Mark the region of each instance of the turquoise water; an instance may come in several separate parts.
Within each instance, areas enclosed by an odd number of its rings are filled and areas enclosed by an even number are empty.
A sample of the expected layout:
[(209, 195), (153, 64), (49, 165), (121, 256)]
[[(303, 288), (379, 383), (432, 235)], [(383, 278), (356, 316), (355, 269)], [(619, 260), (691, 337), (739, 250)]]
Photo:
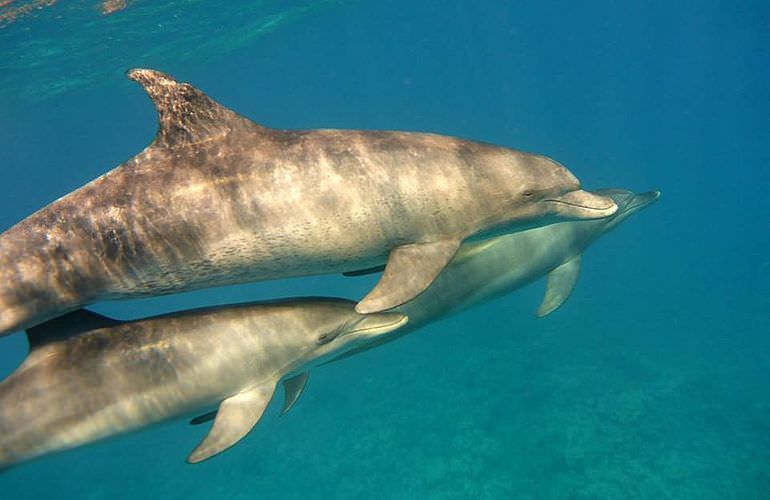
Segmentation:
[[(195, 467), (183, 462), (206, 430), (179, 421), (12, 468), (0, 476), (1, 498), (623, 498), (764, 499), (770, 494), (770, 247), (767, 198), (770, 133), (770, 11), (765, 2), (578, 2), (358, 1), (315, 2), (129, 1), (125, 9), (103, 17), (97, 1), (43, 3), (0, 29), (0, 227), (5, 229), (35, 210), (133, 156), (151, 140), (156, 126), (154, 110), (140, 88), (120, 76), (128, 67), (151, 66), (193, 83), (222, 103), (264, 125), (294, 128), (326, 127), (424, 130), (462, 136), (546, 154), (567, 165), (590, 188), (662, 189), (663, 198), (596, 243), (584, 257), (581, 277), (570, 301), (547, 319), (533, 318), (543, 290), (542, 282), (427, 328), (391, 344), (315, 371), (299, 404), (282, 418), (276, 403), (247, 438), (225, 454)], [(362, 297), (372, 280), (319, 277), (225, 288), (156, 299), (95, 305), (97, 311), (127, 318), (202, 305), (283, 296), (316, 294)], [(0, 374), (9, 374), (27, 353), (23, 335), (0, 338)], [(0, 13), (29, 2), (15, 1), (0, 7)]]

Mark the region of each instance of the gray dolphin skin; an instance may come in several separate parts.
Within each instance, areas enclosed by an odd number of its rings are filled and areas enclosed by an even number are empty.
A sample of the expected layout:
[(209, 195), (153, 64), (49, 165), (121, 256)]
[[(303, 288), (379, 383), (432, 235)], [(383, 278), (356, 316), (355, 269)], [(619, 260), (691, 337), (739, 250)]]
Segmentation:
[(0, 335), (31, 326), (97, 301), (167, 294), (213, 286), (305, 275), (334, 273), (388, 263), (379, 282), (357, 306), (358, 313), (377, 312), (403, 304), (423, 291), (450, 261), (463, 240), (485, 238), (564, 220), (595, 219), (611, 216), (617, 208), (612, 199), (581, 190), (578, 180), (565, 168), (551, 159), (496, 146), (427, 133), (325, 130), (280, 130), (263, 127), (216, 103), (198, 89), (153, 70), (130, 70), (128, 77), (143, 86), (159, 114), (159, 129), (153, 143), (129, 161), (34, 213), (0, 235)]
[(329, 358), (391, 332), (407, 323), (407, 317), (397, 311), (362, 315), (355, 311), (353, 301), (320, 298), (287, 300), (200, 309), (134, 321), (119, 321), (80, 309), (29, 330), (30, 354), (17, 370), (0, 384), (0, 468), (173, 418), (207, 410), (218, 404), (218, 411), (193, 420), (197, 422), (215, 419), (208, 435), (187, 458), (192, 463), (203, 461), (239, 442), (260, 419), (281, 380), (285, 389), (284, 413), (298, 399), (307, 378), (307, 370)]
[(655, 202), (661, 194), (657, 191), (639, 193), (618, 189), (595, 190), (598, 195), (612, 197), (619, 208), (614, 215), (601, 220), (564, 222), (497, 237), (484, 241), (463, 244), (456, 256), (427, 290), (413, 300), (395, 309), (409, 316), (409, 324), (392, 335), (339, 355), (339, 360), (396, 339), (432, 322), (494, 298), (511, 292), (547, 275), (546, 295), (537, 311), (537, 316), (544, 316), (556, 310), (569, 296), (577, 280), (583, 251), (597, 239), (640, 210)]

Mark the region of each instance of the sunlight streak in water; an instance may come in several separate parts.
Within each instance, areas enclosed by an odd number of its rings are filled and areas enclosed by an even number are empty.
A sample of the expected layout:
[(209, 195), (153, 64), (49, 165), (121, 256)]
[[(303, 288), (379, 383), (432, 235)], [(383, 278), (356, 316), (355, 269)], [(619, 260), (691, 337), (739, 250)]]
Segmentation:
[(114, 83), (128, 68), (142, 66), (164, 68), (186, 61), (218, 57), (251, 43), (269, 33), (324, 8), (344, 3), (338, 0), (259, 0), (239, 2), (216, 2), (209, 0), (150, 1), (146, 0), (93, 0), (86, 2), (59, 2), (55, 0), (0, 0), (0, 44), (3, 48), (3, 56), (0, 60), (0, 97), (20, 98), (29, 101), (40, 101), (73, 89)]

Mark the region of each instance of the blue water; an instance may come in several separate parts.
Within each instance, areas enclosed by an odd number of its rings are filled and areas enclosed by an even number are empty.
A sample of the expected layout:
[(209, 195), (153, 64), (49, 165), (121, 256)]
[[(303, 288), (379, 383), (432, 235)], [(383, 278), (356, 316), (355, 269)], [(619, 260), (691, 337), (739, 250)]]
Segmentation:
[[(0, 476), (2, 499), (182, 498), (186, 499), (297, 498), (586, 498), (762, 499), (770, 497), (770, 256), (768, 193), (770, 158), (770, 7), (763, 1), (596, 2), (428, 0), (262, 2), (222, 1), (128, 2), (126, 10), (102, 17), (96, 1), (53, 3), (0, 27), (0, 214), (2, 230), (137, 153), (152, 139), (156, 125), (154, 110), (140, 88), (120, 76), (128, 67), (153, 66), (194, 84), (225, 105), (265, 125), (292, 128), (330, 127), (423, 130), (474, 138), (548, 155), (568, 166), (590, 188), (662, 189), (663, 198), (588, 249), (575, 293), (559, 312), (541, 320), (532, 316), (542, 296), (542, 282), (432, 326), (399, 341), (313, 372), (306, 393), (291, 413), (279, 418), (276, 403), (246, 439), (225, 454), (198, 466), (185, 465), (184, 459), (206, 430), (179, 421), (12, 468)], [(207, 304), (306, 294), (361, 297), (372, 281), (319, 277), (224, 288), (150, 300), (97, 304), (95, 309), (124, 319)], [(23, 334), (0, 338), (0, 375), (9, 374), (27, 353)]]

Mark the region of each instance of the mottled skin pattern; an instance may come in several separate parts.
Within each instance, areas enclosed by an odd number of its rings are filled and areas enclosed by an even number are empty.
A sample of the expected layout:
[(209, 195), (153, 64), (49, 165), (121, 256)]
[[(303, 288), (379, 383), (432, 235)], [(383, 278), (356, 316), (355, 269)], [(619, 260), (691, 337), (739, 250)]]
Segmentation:
[(570, 218), (596, 218), (610, 215), (616, 208), (608, 198), (580, 198), (578, 205), (564, 199), (564, 194), (581, 194), (578, 181), (566, 168), (544, 157), (455, 138), (420, 133), (330, 130), (290, 131), (264, 128), (217, 104), (200, 91), (152, 70), (133, 70), (128, 76), (143, 85), (158, 109), (160, 128), (153, 144), (131, 160), (51, 204), (0, 235), (0, 334), (30, 326), (96, 301), (164, 294), (220, 285), (302, 275), (329, 273), (384, 263), (390, 250), (401, 245), (493, 235)]
[(394, 340), (410, 333), (428, 324), (489, 300), (509, 293), (543, 277), (563, 263), (578, 256), (595, 241), (633, 214), (655, 202), (659, 196), (658, 191), (638, 194), (623, 190), (599, 190), (597, 193), (613, 197), (619, 208), (615, 214), (605, 219), (564, 222), (492, 238), (485, 241), (464, 243), (453, 260), (425, 292), (406, 304), (393, 310), (408, 315), (410, 323), (393, 334), (342, 354), (338, 359), (344, 358)]
[[(357, 314), (353, 302), (339, 299), (296, 299), (271, 303), (258, 303), (190, 311), (130, 322), (117, 322), (67, 337), (65, 328), (57, 329), (62, 339), (53, 339), (33, 349), (22, 365), (0, 384), (0, 468), (45, 454), (70, 448), (175, 417), (208, 410), (228, 397), (253, 387), (276, 382), (304, 371), (330, 357), (392, 330), (405, 323), (406, 318), (399, 313)], [(33, 330), (29, 338), (33, 346), (36, 341)], [(74, 317), (73, 322), (82, 325), (83, 320)]]

